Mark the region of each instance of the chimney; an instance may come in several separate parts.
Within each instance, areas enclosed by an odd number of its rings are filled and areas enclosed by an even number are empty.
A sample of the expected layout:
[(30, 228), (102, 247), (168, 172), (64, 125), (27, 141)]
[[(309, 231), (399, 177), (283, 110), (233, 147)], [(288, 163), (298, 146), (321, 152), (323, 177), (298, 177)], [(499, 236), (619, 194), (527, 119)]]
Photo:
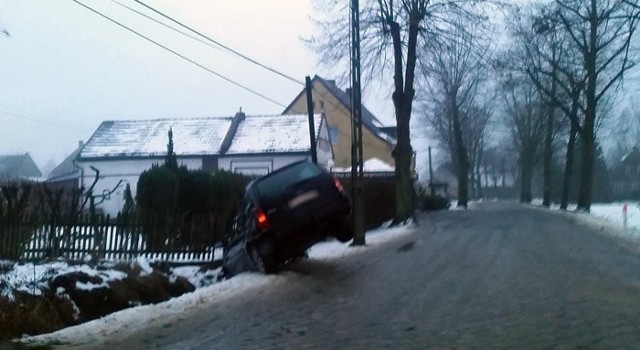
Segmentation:
[(239, 126), (242, 121), (247, 117), (240, 106), (239, 112), (236, 113), (232, 119), (228, 130), (223, 141), (222, 142), (220, 148), (220, 154), (225, 154), (230, 147), (232, 143)]
[(78, 143), (78, 147), (79, 149), (83, 147), (84, 145), (83, 141), (81, 140), (79, 140)]
[(348, 89), (347, 87), (345, 91), (347, 95), (351, 97), (352, 95), (352, 89), (350, 86)]
[(233, 118), (234, 122), (236, 119), (238, 122), (238, 123), (244, 120), (246, 117), (245, 113), (242, 111), (242, 107), (240, 107), (238, 112), (237, 112)]

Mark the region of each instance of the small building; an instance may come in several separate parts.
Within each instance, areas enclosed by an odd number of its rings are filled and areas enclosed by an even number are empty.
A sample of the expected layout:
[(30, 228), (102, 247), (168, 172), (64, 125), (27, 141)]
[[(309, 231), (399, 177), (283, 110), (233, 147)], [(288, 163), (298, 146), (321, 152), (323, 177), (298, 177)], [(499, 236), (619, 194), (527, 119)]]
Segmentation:
[(49, 173), (45, 181), (47, 183), (62, 187), (77, 188), (80, 186), (80, 178), (81, 172), (79, 167), (75, 164), (75, 160), (78, 156), (84, 145), (83, 141), (79, 141), (78, 147)]
[(0, 182), (20, 180), (30, 180), (32, 181), (41, 180), (42, 174), (37, 166), (29, 154), (29, 152), (21, 155), (4, 155), (0, 156)]
[(632, 151), (624, 157), (621, 160), (618, 164), (614, 165), (612, 170), (610, 172), (610, 177), (613, 190), (613, 198), (619, 200), (628, 199), (632, 199), (636, 200), (640, 199), (640, 151), (638, 147), (633, 147)]
[[(213, 171), (221, 169), (252, 175), (263, 175), (295, 161), (311, 158), (309, 128), (309, 119), (307, 115), (278, 115), (248, 116), (239, 111), (232, 117), (221, 117), (104, 121), (81, 149), (74, 162), (80, 171), (80, 185), (88, 189), (96, 179), (96, 169), (100, 174), (92, 193), (105, 195), (112, 192), (99, 207), (104, 213), (115, 215), (124, 205), (124, 191), (128, 183), (135, 198), (138, 179), (141, 173), (156, 164), (163, 164), (167, 153), (168, 133), (172, 129), (174, 149), (179, 165), (192, 169), (201, 169)], [(317, 113), (314, 117), (318, 163), (323, 166), (333, 158), (325, 118)]]
[[(326, 118), (334, 155), (335, 166), (343, 168), (351, 166), (351, 90), (342, 91), (333, 80), (326, 80), (316, 75), (311, 82), (314, 113), (323, 113)], [(395, 133), (395, 127), (385, 127), (366, 107), (362, 105), (363, 138), (363, 157), (365, 161), (372, 158), (376, 158), (387, 164), (394, 166), (395, 162), (392, 156), (392, 152), (396, 142), (395, 137), (391, 135)], [(283, 114), (307, 113), (306, 92), (302, 90), (285, 110)]]

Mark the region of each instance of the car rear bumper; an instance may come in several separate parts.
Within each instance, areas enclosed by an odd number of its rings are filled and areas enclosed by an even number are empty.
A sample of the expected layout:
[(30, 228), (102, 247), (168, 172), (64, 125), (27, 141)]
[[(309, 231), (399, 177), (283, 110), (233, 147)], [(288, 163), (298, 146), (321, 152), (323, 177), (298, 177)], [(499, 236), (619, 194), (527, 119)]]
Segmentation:
[(291, 222), (280, 225), (272, 230), (271, 234), (276, 243), (277, 247), (284, 252), (292, 251), (296, 254), (307, 249), (312, 245), (333, 235), (335, 231), (343, 226), (348, 219), (351, 211), (351, 205), (347, 198), (330, 207), (323, 208), (322, 211), (309, 214), (305, 217)]

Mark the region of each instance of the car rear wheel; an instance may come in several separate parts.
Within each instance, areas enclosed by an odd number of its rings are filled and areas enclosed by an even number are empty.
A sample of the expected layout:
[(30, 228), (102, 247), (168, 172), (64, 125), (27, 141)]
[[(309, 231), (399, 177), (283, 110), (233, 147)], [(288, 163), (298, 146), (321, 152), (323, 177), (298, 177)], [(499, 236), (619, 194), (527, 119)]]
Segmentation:
[(345, 220), (337, 229), (334, 235), (335, 238), (344, 243), (349, 241), (353, 239), (354, 236), (352, 224), (351, 224), (350, 220)]
[(263, 243), (259, 244), (252, 244), (249, 248), (250, 257), (254, 264), (257, 271), (266, 274), (271, 274), (276, 272), (276, 268), (275, 264), (272, 259), (268, 253), (268, 246), (265, 246), (269, 243)]

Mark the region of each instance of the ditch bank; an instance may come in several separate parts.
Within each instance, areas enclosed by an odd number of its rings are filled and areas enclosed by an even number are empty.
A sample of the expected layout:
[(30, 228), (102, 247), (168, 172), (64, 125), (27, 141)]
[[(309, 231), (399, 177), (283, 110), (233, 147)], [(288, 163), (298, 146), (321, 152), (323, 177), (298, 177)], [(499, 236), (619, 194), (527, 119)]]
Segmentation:
[(184, 266), (177, 266), (166, 263), (150, 263), (141, 259), (130, 263), (101, 262), (97, 263), (75, 263), (60, 261), (37, 265), (0, 262), (0, 350), (10, 347), (9, 340), (31, 335), (49, 333), (60, 329), (90, 321), (130, 307), (159, 303), (195, 290), (196, 288), (214, 283), (220, 276), (219, 263), (212, 263)]

